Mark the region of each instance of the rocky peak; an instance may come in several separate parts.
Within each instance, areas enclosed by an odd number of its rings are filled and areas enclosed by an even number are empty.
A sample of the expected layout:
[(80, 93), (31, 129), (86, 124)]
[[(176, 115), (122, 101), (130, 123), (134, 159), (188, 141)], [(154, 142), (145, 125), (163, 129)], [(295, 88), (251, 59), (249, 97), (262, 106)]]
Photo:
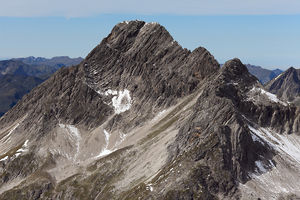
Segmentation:
[(286, 72), (286, 76), (290, 76), (291, 79), (295, 82), (300, 84), (300, 69), (298, 69), (298, 70), (293, 67), (290, 67)]
[(295, 72), (297, 70), (293, 67), (291, 67), (287, 69), (286, 72), (286, 73)]
[(239, 89), (246, 90), (252, 87), (254, 86), (252, 85), (259, 84), (258, 79), (254, 76), (250, 74), (247, 68), (239, 59), (235, 58), (234, 59), (227, 61), (223, 66), (219, 75), (218, 87), (228, 88), (225, 90), (228, 92), (233, 91), (238, 87)]
[[(87, 84), (95, 90), (104, 92), (110, 89), (117, 91), (127, 89), (134, 97), (133, 101), (141, 101), (141, 103), (154, 104), (151, 108), (169, 106), (176, 102), (176, 99), (192, 93), (203, 79), (219, 70), (219, 65), (212, 55), (205, 49), (201, 47), (192, 52), (183, 48), (176, 42), (165, 28), (157, 23), (146, 23), (142, 21), (131, 21), (117, 24), (107, 38), (106, 38), (90, 53), (81, 66), (85, 74)], [(153, 111), (144, 111), (142, 113), (150, 113)], [(141, 111), (139, 106), (137, 112)]]
[(223, 65), (222, 69), (223, 71), (227, 71), (233, 74), (234, 75), (242, 75), (244, 73), (248, 73), (247, 67), (244, 65), (243, 64), (238, 58), (234, 58), (234, 59), (228, 61)]
[(290, 67), (290, 68), (277, 77), (266, 84), (266, 89), (270, 92), (277, 95), (278, 97), (283, 99), (287, 101), (295, 103), (296, 105), (300, 105), (300, 69), (295, 69), (294, 67)]
[(94, 49), (86, 58), (87, 60), (92, 57), (98, 51), (100, 47), (104, 45), (109, 48), (113, 49), (115, 51), (125, 52), (129, 50), (135, 43), (135, 48), (140, 45), (140, 48), (147, 43), (155, 42), (162, 46), (166, 42), (170, 42), (174, 39), (164, 27), (157, 23), (148, 23), (141, 21), (136, 20), (134, 21), (126, 21), (118, 24), (114, 27), (109, 35), (101, 42), (99, 46)]

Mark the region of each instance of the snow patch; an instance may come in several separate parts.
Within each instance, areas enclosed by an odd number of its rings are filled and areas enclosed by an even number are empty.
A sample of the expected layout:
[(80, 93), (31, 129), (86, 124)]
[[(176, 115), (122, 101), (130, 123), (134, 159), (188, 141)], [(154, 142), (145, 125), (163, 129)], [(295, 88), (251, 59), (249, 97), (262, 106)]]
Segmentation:
[(114, 147), (115, 151), (117, 147), (125, 140), (126, 136), (124, 133), (119, 133), (119, 140), (115, 143)]
[(97, 158), (102, 157), (108, 155), (114, 151), (112, 151), (107, 149), (103, 149), (99, 155), (98, 154)]
[(283, 73), (279, 74), (277, 77), (276, 76), (274, 80), (276, 80), (284, 74)]
[(268, 129), (264, 128), (255, 129), (255, 128), (249, 125), (248, 126), (252, 133), (256, 134), (260, 138), (264, 141), (271, 147), (275, 150), (284, 155), (284, 157), (288, 156), (291, 159), (296, 161), (300, 164), (300, 140), (299, 136), (293, 135), (282, 135), (275, 133), (274, 133)]
[(152, 184), (147, 184), (146, 186), (146, 190), (150, 190), (152, 193), (153, 189)]
[(27, 152), (28, 150), (27, 146), (28, 148), (28, 144), (29, 140), (26, 140), (22, 146), (21, 148), (16, 151), (15, 156), (17, 157), (23, 153), (23, 152)]
[(28, 149), (27, 150), (28, 144), (29, 139), (28, 141), (27, 139), (19, 150), (17, 150), (17, 154), (18, 153), (26, 152)]
[(300, 150), (300, 137), (294, 134), (288, 135), (284, 134), (284, 135), (279, 134), (272, 130), (268, 128), (263, 128), (256, 125), (247, 124), (251, 132), (252, 138), (260, 140), (266, 145), (267, 145), (275, 151), (276, 151), (276, 155), (274, 158), (276, 162), (276, 167), (272, 160), (268, 160), (268, 165), (273, 167), (266, 169), (265, 161), (259, 160), (255, 162), (256, 169), (254, 174), (249, 174), (252, 179), (245, 184), (240, 183), (239, 187), (241, 190), (244, 197), (243, 199), (256, 199), (259, 197), (262, 199), (278, 199), (279, 196), (283, 194), (293, 193), (297, 194), (300, 190), (299, 181)]
[(11, 135), (20, 124), (19, 123), (17, 124), (10, 130), (8, 134), (1, 139), (2, 144), (3, 143), (6, 143), (10, 138)]
[(0, 160), (0, 161), (4, 161), (8, 159), (8, 156), (5, 156), (5, 157)]
[[(264, 89), (256, 87), (253, 87), (250, 91), (249, 93), (252, 94), (261, 94), (266, 96), (269, 100), (273, 102), (282, 104), (282, 105), (286, 106), (288, 105), (287, 103), (282, 101), (278, 99), (276, 95), (266, 91)], [(250, 97), (249, 100), (253, 100), (253, 97)]]
[(259, 170), (259, 172), (266, 173), (268, 170), (264, 167), (262, 162), (260, 161), (255, 161), (255, 164)]
[(114, 90), (108, 89), (109, 90), (105, 91), (104, 95), (108, 96), (109, 95), (117, 95), (118, 93), (119, 92)]
[(104, 128), (104, 131), (103, 131), (105, 135), (105, 140), (106, 144), (104, 148), (96, 158), (102, 157), (107, 155), (113, 152), (114, 151), (112, 151), (108, 149), (110, 135)]
[(121, 143), (125, 140), (126, 136), (124, 133), (120, 133), (120, 143)]
[(23, 145), (24, 148), (27, 148), (28, 146), (29, 139), (28, 141), (27, 139)]
[(110, 135), (104, 128), (105, 139), (107, 146), (108, 146)]
[(22, 153), (18, 152), (15, 154), (16, 158), (20, 156), (18, 155), (22, 155), (20, 154)]
[(126, 89), (122, 91), (118, 91), (109, 89), (107, 91), (103, 92), (101, 90), (97, 91), (98, 94), (107, 96), (111, 95), (113, 96), (112, 101), (112, 105), (116, 114), (119, 114), (126, 111), (130, 109), (132, 104), (132, 98), (131, 98), (129, 90)]
[(116, 114), (119, 114), (128, 110), (131, 108), (132, 102), (131, 97), (129, 92), (130, 91), (125, 89), (124, 91), (119, 91), (118, 96), (114, 96), (112, 99), (112, 104), (114, 108)]
[(262, 143), (260, 144), (264, 144), (261, 138), (260, 138), (256, 135), (252, 133), (251, 136), (253, 141), (256, 142), (256, 141)]
[(124, 133), (120, 133), (119, 135), (120, 137), (119, 141), (115, 143), (113, 148), (111, 149), (113, 150), (109, 150), (108, 148), (110, 139), (110, 135), (111, 135), (109, 132), (104, 129), (105, 141), (106, 142), (105, 146), (100, 153), (100, 154), (95, 157), (96, 158), (102, 157), (107, 155), (119, 149), (117, 147), (125, 140), (126, 136)]

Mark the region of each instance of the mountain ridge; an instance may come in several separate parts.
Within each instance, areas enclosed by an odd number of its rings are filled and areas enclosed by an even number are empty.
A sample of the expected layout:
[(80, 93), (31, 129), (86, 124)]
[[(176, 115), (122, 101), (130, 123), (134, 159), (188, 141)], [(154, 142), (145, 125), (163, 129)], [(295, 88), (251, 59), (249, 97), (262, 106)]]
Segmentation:
[[(0, 184), (0, 198), (57, 199), (243, 199), (268, 197), (269, 191), (261, 191), (261, 188), (272, 188), (264, 183), (260, 186), (257, 182), (256, 176), (266, 176), (275, 169), (284, 172), (286, 163), (291, 162), (295, 167), (287, 173), (287, 178), (282, 181), (282, 189), (271, 195), (283, 195), (286, 188), (297, 195), (298, 185), (291, 190), (287, 179), (298, 176), (298, 157), (294, 158), (284, 147), (279, 146), (285, 137), (292, 136), (297, 140), (300, 123), (299, 109), (277, 99), (265, 90), (256, 77), (252, 76), (238, 58), (227, 61), (221, 69), (219, 64), (205, 48), (200, 47), (192, 51), (182, 48), (162, 26), (156, 23), (146, 23), (142, 21), (131, 21), (117, 24), (112, 31), (79, 65), (60, 69), (51, 77), (22, 98), (10, 111), (0, 118), (0, 141), (7, 141), (0, 148), (3, 175)], [(274, 183), (280, 184), (281, 179), (275, 176)], [(26, 168), (21, 164), (28, 161)]]
[(84, 59), (80, 57), (75, 58), (71, 58), (68, 56), (57, 56), (50, 58), (39, 57), (29, 56), (30, 57), (18, 58), (12, 58), (11, 60), (21, 61), (26, 64), (33, 65), (45, 65), (55, 67), (69, 66), (78, 64), (79, 63)]
[(294, 67), (290, 67), (289, 69), (284, 72), (279, 76), (268, 83), (265, 86), (268, 91), (287, 101), (292, 102), (299, 106), (300, 104), (300, 69), (295, 69)]

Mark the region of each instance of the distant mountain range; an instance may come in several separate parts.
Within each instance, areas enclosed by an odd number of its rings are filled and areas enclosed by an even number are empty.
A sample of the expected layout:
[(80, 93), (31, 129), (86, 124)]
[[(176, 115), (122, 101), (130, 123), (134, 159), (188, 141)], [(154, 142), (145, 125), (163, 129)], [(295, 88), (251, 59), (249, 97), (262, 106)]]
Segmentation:
[(76, 58), (71, 58), (67, 56), (61, 56), (50, 58), (51, 59), (40, 57), (36, 57), (30, 56), (32, 57), (21, 58), (11, 59), (21, 61), (26, 64), (33, 65), (35, 65), (44, 66), (42, 65), (56, 67), (69, 66), (76, 65), (80, 63), (80, 62), (84, 59), (80, 57)]
[(47, 78), (52, 74), (58, 69), (61, 67), (57, 66), (41, 65), (37, 65), (31, 64), (33, 65), (27, 64), (19, 60), (6, 60), (4, 61), (0, 61), (0, 76), (9, 75), (16, 75), (31, 76), (38, 77), (43, 79)]
[(33, 88), (43, 82), (43, 79), (37, 78), (38, 77), (19, 75), (13, 75), (9, 74), (0, 77), (0, 116), (2, 116), (6, 111), (12, 107), (27, 93)]
[(50, 59), (38, 57), (38, 58), (33, 57), (21, 58), (0, 61), (0, 117), (9, 109), (14, 105), (27, 93), (33, 88), (41, 83), (48, 78), (61, 67), (79, 64), (82, 60), (82, 58), (71, 58), (64, 56), (60, 57), (55, 57)]
[(262, 84), (265, 84), (271, 80), (276, 77), (283, 72), (283, 71), (279, 69), (271, 70), (263, 68), (262, 67), (249, 64), (246, 65), (246, 66), (249, 72), (253, 75), (257, 77)]

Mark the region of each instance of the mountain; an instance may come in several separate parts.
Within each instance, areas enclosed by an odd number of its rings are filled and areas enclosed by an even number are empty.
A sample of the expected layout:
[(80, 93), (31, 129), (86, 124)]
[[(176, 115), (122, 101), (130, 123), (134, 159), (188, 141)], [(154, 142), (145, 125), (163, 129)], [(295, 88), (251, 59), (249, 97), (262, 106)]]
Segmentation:
[(56, 67), (69, 66), (76, 65), (82, 61), (84, 59), (80, 57), (76, 58), (71, 58), (67, 56), (60, 56), (54, 57), (49, 59), (41, 57), (37, 57), (29, 56), (31, 57), (21, 58), (12, 59), (15, 60), (22, 61), (22, 62), (30, 65), (49, 66)]
[(266, 89), (270, 92), (287, 101), (295, 103), (296, 105), (300, 105), (300, 69), (296, 69), (292, 67), (291, 67), (275, 79), (266, 84)]
[(276, 77), (282, 73), (283, 71), (279, 69), (271, 70), (265, 69), (259, 66), (258, 66), (247, 64), (246, 66), (249, 72), (253, 75), (257, 77), (262, 84), (264, 84), (268, 82)]
[(172, 37), (164, 27), (156, 23), (146, 23), (142, 21), (131, 21), (117, 24), (106, 38), (77, 66), (59, 69), (54, 75), (31, 91), (0, 119), (0, 199), (254, 199), (297, 197), (300, 191), (299, 178), (300, 152), (299, 146), (300, 109), (278, 99), (266, 90), (238, 59), (229, 60), (221, 69), (212, 55), (202, 46), (191, 52), (181, 47)]
[(56, 66), (33, 65), (26, 64), (21, 61), (17, 60), (7, 60), (3, 61), (0, 61), (0, 76), (3, 75), (13, 75), (32, 76), (42, 78), (47, 78), (56, 71), (56, 70), (60, 68)]
[[(72, 59), (68, 57), (56, 57), (51, 59), (28, 57), (30, 58), (19, 59), (15, 59), (0, 61), (0, 110), (0, 117), (6, 112), (13, 106), (15, 105), (17, 101), (21, 99), (23, 95), (27, 93), (33, 88), (48, 78), (56, 71), (62, 66), (69, 64), (76, 64), (80, 63), (81, 59), (80, 58)], [(23, 62), (29, 63), (27, 64)]]
[(33, 88), (43, 82), (43, 80), (39, 78), (30, 76), (18, 75), (12, 75), (8, 74), (10, 75), (5, 75), (0, 77), (0, 116), (2, 116), (8, 109), (12, 107), (27, 93)]

